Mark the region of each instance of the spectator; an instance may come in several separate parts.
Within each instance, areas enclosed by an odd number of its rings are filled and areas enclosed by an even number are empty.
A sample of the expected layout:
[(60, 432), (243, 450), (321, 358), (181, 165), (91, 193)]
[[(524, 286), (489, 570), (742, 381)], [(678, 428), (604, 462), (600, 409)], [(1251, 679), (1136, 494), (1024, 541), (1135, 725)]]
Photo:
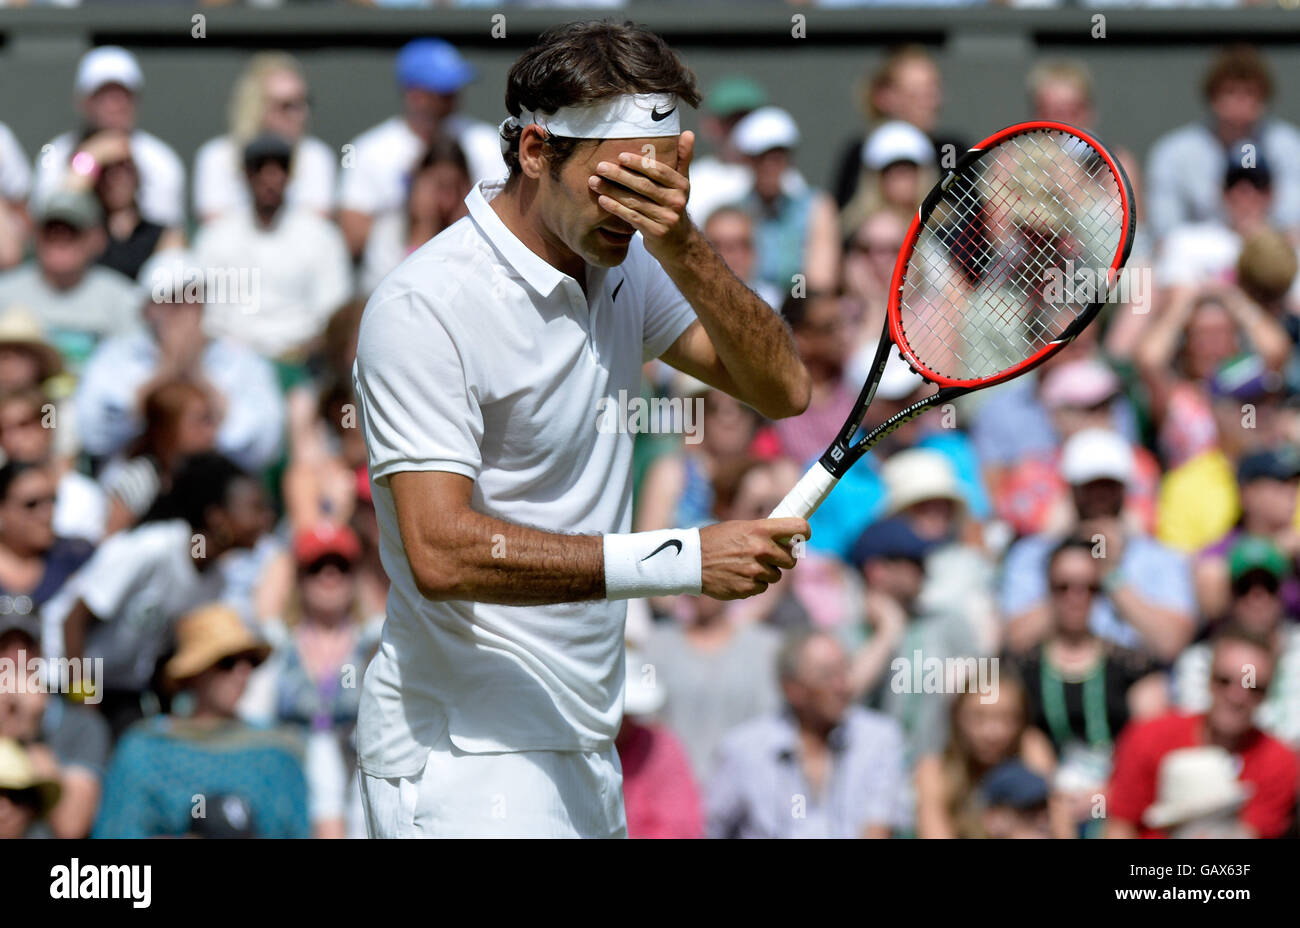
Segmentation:
[(292, 173), (285, 195), (288, 205), (306, 208), (328, 217), (334, 210), (337, 157), (330, 145), (306, 133), (312, 99), (299, 61), (284, 52), (263, 52), (252, 57), (234, 85), (227, 111), (227, 134), (210, 139), (198, 149), (194, 162), (194, 210), (201, 224), (248, 205), (250, 195), (244, 181), (242, 153), (248, 142), (263, 131), (277, 134), (293, 144)]
[(1247, 298), (1255, 303), (1271, 318), (1283, 326), (1290, 340), (1289, 356), (1283, 373), (1289, 392), (1300, 393), (1300, 303), (1296, 292), (1297, 270), (1300, 266), (1300, 257), (1285, 235), (1274, 229), (1267, 229), (1253, 235), (1244, 242), (1238, 257), (1236, 268), (1237, 283)]
[[(693, 158), (690, 169), (691, 187), (688, 210), (697, 223), (704, 221), (719, 209), (742, 199), (752, 186), (753, 176), (744, 156), (735, 148), (733, 131), (737, 123), (750, 113), (769, 104), (768, 95), (759, 83), (746, 76), (732, 75), (721, 79), (711, 88), (705, 98), (697, 141), (698, 156)], [(796, 192), (803, 184), (802, 178), (793, 167), (782, 182), (791, 184), (789, 192)], [(710, 150), (707, 155), (701, 151), (705, 148)]]
[(26, 750), (12, 738), (0, 738), (0, 839), (45, 838), (54, 836), (44, 821), (60, 800), (61, 792), (57, 781), (50, 773), (40, 771)]
[[(75, 83), (76, 102), (83, 125), (90, 131), (111, 130), (130, 134), (131, 158), (138, 170), (140, 181), (140, 212), (145, 219), (164, 227), (181, 227), (184, 222), (184, 198), (185, 172), (182, 161), (165, 142), (136, 126), (138, 96), (144, 84), (143, 75), (134, 56), (118, 46), (101, 46), (85, 53), (79, 62)], [(41, 148), (41, 155), (37, 160), (32, 198), (34, 202), (43, 202), (62, 186), (70, 168), (75, 173), (91, 174), (97, 169), (92, 159), (84, 157), (73, 163), (72, 157), (80, 135), (73, 130), (60, 135)]]
[(1044, 642), (1030, 654), (1007, 661), (1018, 678), (1025, 681), (1029, 723), (1049, 737), (1057, 762), (1055, 786), (1069, 809), (1071, 826), (1082, 837), (1099, 836), (1099, 821), (1093, 816), (1092, 799), (1104, 786), (1109, 772), (1113, 741), (1131, 718), (1151, 718), (1167, 709), (1166, 680), (1148, 657), (1099, 638), (1089, 627), (1089, 618), (1100, 589), (1099, 560), (1092, 556), (1092, 541), (1086, 538), (1069, 537), (1054, 548), (1047, 565), (1050, 596), (1050, 630)]
[(1162, 243), (1155, 269), (1155, 282), (1158, 287), (1168, 289), (1230, 280), (1241, 251), (1244, 241), (1270, 228), (1270, 208), (1275, 199), (1275, 173), (1271, 164), (1258, 154), (1258, 142), (1248, 141), (1233, 147), (1223, 176), (1222, 191), (1222, 217), (1177, 226), (1168, 233)]
[(50, 648), (55, 656), (103, 658), (105, 686), (99, 706), (117, 735), (146, 714), (144, 696), (151, 692), (156, 664), (170, 645), (173, 623), (187, 611), (219, 597), (224, 582), (216, 563), (229, 551), (253, 547), (267, 528), (270, 514), (261, 486), (227, 459), (213, 453), (192, 458), (178, 469), (170, 495), (160, 502), (159, 515), (176, 516), (149, 522), (107, 540), (61, 594), (59, 606), (46, 611), (46, 641), (63, 643), (61, 649)]
[(465, 154), (472, 183), (503, 177), (507, 174), (496, 129), (459, 113), (459, 92), (474, 79), (474, 69), (444, 40), (425, 38), (408, 42), (397, 55), (396, 74), (402, 94), (402, 112), (354, 138), (344, 150), (352, 156), (345, 159), (339, 194), (340, 222), (351, 255), (361, 257), (374, 220), (387, 213), (400, 213), (406, 200), (407, 181), (421, 156), (439, 136), (456, 142)]
[(629, 649), (626, 656), (625, 710), (616, 744), (623, 771), (623, 787), (629, 839), (666, 839), (699, 838), (704, 837), (700, 796), (684, 748), (667, 727), (653, 723), (650, 718), (662, 708), (664, 701), (663, 687), (648, 670), (654, 669), (642, 657)]
[(148, 392), (143, 400), (144, 431), (122, 453), (108, 462), (99, 478), (109, 500), (106, 534), (111, 535), (136, 525), (171, 488), (176, 468), (190, 456), (216, 450), (217, 421), (213, 395), (189, 380), (164, 381)]
[(1182, 748), (1169, 752), (1159, 764), (1157, 800), (1143, 814), (1143, 823), (1151, 827), (1167, 829), (1171, 838), (1194, 839), (1217, 838), (1250, 838), (1255, 836), (1240, 817), (1240, 811), (1250, 792), (1237, 778), (1234, 760), (1224, 749), (1212, 746)]
[(1147, 200), (1152, 230), (1157, 238), (1163, 238), (1181, 224), (1224, 218), (1219, 182), (1229, 146), (1249, 137), (1259, 139), (1259, 153), (1279, 167), (1278, 196), (1270, 211), (1274, 221), (1285, 229), (1300, 225), (1300, 130), (1288, 123), (1265, 114), (1274, 92), (1273, 79), (1265, 59), (1255, 48), (1237, 45), (1222, 52), (1211, 66), (1203, 85), (1210, 118), (1192, 122), (1160, 138), (1150, 151), (1146, 174), (1151, 179)]
[(1254, 451), (1264, 450), (1288, 441), (1283, 414), (1284, 386), (1279, 375), (1267, 368), (1258, 356), (1246, 355), (1224, 363), (1210, 380), (1209, 387), (1216, 439), (1215, 445), (1165, 473), (1161, 484), (1158, 505), (1157, 538), (1171, 547), (1188, 552), (1200, 550), (1218, 541), (1236, 525), (1241, 511), (1236, 473), (1243, 458)]
[(94, 194), (103, 217), (104, 247), (96, 259), (98, 263), (134, 280), (138, 278), (147, 261), (156, 253), (184, 247), (184, 236), (179, 228), (167, 228), (143, 217), (137, 202), (140, 184), (139, 173), (132, 159), (130, 135), (126, 132), (115, 130), (98, 130), (80, 140), (73, 158), (90, 158), (93, 168), (86, 172), (72, 172), (65, 183), (65, 189)]
[(824, 452), (828, 438), (840, 429), (855, 403), (859, 386), (846, 379), (847, 341), (844, 337), (846, 322), (842, 300), (830, 293), (813, 291), (807, 296), (787, 296), (780, 310), (792, 330), (799, 356), (809, 373), (812, 384), (811, 400), (806, 411), (800, 416), (777, 421), (772, 427), (782, 453), (800, 463), (808, 463)]
[(115, 271), (93, 264), (103, 247), (102, 217), (97, 201), (87, 193), (56, 191), (37, 208), (36, 259), (0, 276), (0, 307), (19, 305), (32, 312), (74, 372), (79, 369), (101, 338), (128, 330), (139, 319), (138, 295), (130, 279)]
[(250, 292), (223, 302), (207, 301), (205, 328), (213, 334), (244, 342), (267, 358), (300, 361), (324, 329), (330, 314), (345, 302), (351, 289), (349, 261), (342, 236), (335, 226), (307, 207), (286, 205), (285, 196), (293, 158), (293, 143), (279, 136), (264, 132), (250, 141), (243, 151), (246, 182), (251, 192), (252, 208), (229, 213), (201, 228), (194, 242), (194, 258), (206, 274), (249, 270), (256, 276)]
[(786, 706), (783, 711), (758, 717), (730, 732), (720, 746), (718, 767), (707, 789), (708, 831), (711, 837), (770, 838), (885, 838), (907, 827), (902, 736), (894, 722), (852, 704), (848, 657), (835, 639), (821, 632), (794, 632), (781, 647), (778, 670)]
[(697, 441), (686, 441), (677, 453), (659, 456), (649, 467), (640, 490), (636, 523), (636, 531), (648, 531), (671, 527), (698, 527), (716, 521), (714, 483), (727, 468), (749, 459), (748, 452), (756, 433), (758, 418), (753, 410), (721, 391), (707, 390), (701, 398), (687, 397), (686, 402), (698, 402), (703, 412), (698, 426)]
[(1210, 397), (1210, 381), (1222, 366), (1240, 354), (1246, 344), (1263, 354), (1261, 358), (1270, 371), (1281, 371), (1290, 348), (1283, 328), (1235, 288), (1194, 290), (1189, 288), (1176, 291), (1161, 316), (1148, 329), (1135, 356), (1149, 399), (1152, 417), (1157, 429), (1157, 447), (1168, 468), (1176, 468), (1215, 446), (1217, 435)]
[[(1300, 455), (1294, 447), (1281, 445), (1253, 452), (1242, 458), (1237, 467), (1237, 477), (1241, 514), (1235, 525), (1222, 537), (1199, 553), (1195, 564), (1198, 601), (1202, 614), (1211, 619), (1219, 618), (1228, 612), (1230, 596), (1230, 551), (1239, 540), (1253, 536), (1267, 539), (1280, 550), (1286, 563), (1293, 563), (1300, 554), (1300, 534), (1297, 530), (1296, 519), (1300, 504)], [(1288, 568), (1278, 591), (1282, 607), (1291, 617), (1300, 617), (1300, 582)]]
[(451, 139), (436, 138), (414, 168), (403, 210), (386, 213), (374, 220), (367, 240), (360, 273), (359, 297), (367, 297), (385, 275), (399, 264), (405, 257), (468, 213), (464, 202), (471, 186), (468, 163), (459, 145)]
[(0, 395), (0, 449), (8, 462), (40, 466), (53, 478), (56, 491), (53, 515), (53, 532), (60, 537), (98, 542), (105, 532), (109, 501), (95, 481), (75, 469), (73, 456), (60, 453), (55, 442), (60, 433), (58, 409), (39, 388), (29, 387)]
[[(709, 213), (702, 227), (704, 236), (733, 272), (772, 307), (779, 307), (782, 300), (781, 291), (756, 277), (756, 247), (754, 221), (742, 208), (733, 205), (720, 207)], [(696, 171), (692, 165), (692, 177)]]
[[(937, 129), (938, 119), (943, 103), (942, 79), (935, 59), (925, 48), (918, 45), (907, 45), (892, 50), (883, 64), (863, 81), (862, 108), (869, 124), (892, 120), (904, 121), (923, 132), (932, 142), (935, 157), (943, 167), (951, 166), (953, 156), (967, 149), (964, 142)], [(834, 193), (836, 203), (842, 208), (853, 199), (861, 176), (864, 138), (860, 136), (849, 143), (838, 160)]]
[(932, 143), (921, 130), (904, 121), (894, 120), (882, 124), (871, 132), (862, 146), (862, 172), (852, 199), (841, 207), (840, 226), (845, 236), (856, 230), (866, 218), (882, 210), (894, 213), (909, 223), (926, 194), (938, 179)]
[(880, 209), (866, 216), (848, 236), (842, 261), (843, 289), (847, 295), (862, 304), (864, 312), (855, 340), (854, 354), (868, 354), (875, 351), (885, 319), (893, 270), (899, 252), (902, 248), (910, 219), (905, 219), (892, 210)]
[[(1256, 711), (1255, 723), (1259, 729), (1295, 747), (1300, 747), (1300, 626), (1286, 621), (1281, 594), (1283, 583), (1294, 578), (1292, 564), (1282, 551), (1265, 537), (1243, 535), (1230, 546), (1227, 557), (1231, 581), (1231, 598), (1227, 618), (1233, 626), (1245, 629), (1268, 643), (1276, 668), (1273, 685)], [(1185, 713), (1202, 713), (1209, 710), (1213, 693), (1211, 668), (1214, 654), (1210, 644), (1203, 642), (1192, 645), (1181, 654), (1174, 666), (1173, 697), (1178, 708)]]
[[(1003, 481), (1024, 458), (1053, 456), (1063, 443), (1042, 400), (1043, 382), (1053, 370), (1083, 359), (1091, 359), (1108, 363), (1098, 346), (1097, 326), (1091, 326), (1084, 329), (1073, 342), (1038, 368), (1010, 382), (984, 390), (977, 406), (969, 412), (970, 436), (984, 480), (996, 497)], [(1111, 405), (1110, 429), (1136, 442), (1140, 438), (1134, 406), (1119, 396)]]
[(753, 186), (740, 202), (755, 224), (758, 278), (784, 293), (794, 292), (800, 274), (808, 292), (832, 290), (838, 278), (838, 232), (834, 203), (825, 194), (806, 188), (794, 193), (787, 192), (783, 180), (791, 164), (791, 153), (800, 141), (799, 131), (792, 117), (784, 110), (770, 106), (754, 110), (736, 125), (733, 136), (737, 150), (745, 156), (753, 174)]
[(1025, 688), (1013, 677), (1001, 675), (992, 700), (973, 687), (959, 693), (950, 704), (951, 737), (941, 753), (929, 754), (918, 761), (915, 771), (917, 818), (917, 838), (969, 838), (986, 837), (978, 787), (988, 774), (1005, 762), (1018, 759), (1041, 776), (1051, 771), (1051, 749), (1043, 735), (1028, 726)]
[[(178, 651), (166, 664), (165, 676), (170, 686), (191, 695), (194, 710), (187, 716), (170, 715), (148, 720), (133, 728), (119, 743), (105, 781), (103, 806), (93, 834), (96, 838), (181, 837), (200, 827), (196, 823), (206, 817), (206, 803), (220, 804), (223, 797), (239, 797), (250, 812), (250, 830), (258, 837), (308, 838), (307, 790), (299, 758), (292, 741), (278, 733), (255, 728), (239, 720), (234, 712), (254, 667), (264, 661), (270, 648), (247, 630), (234, 610), (211, 604), (189, 613), (177, 624)], [(196, 807), (195, 795), (204, 799), (204, 807)]]
[(56, 498), (56, 478), (46, 466), (10, 460), (0, 470), (0, 603), (9, 604), (0, 610), (21, 615), (37, 613), (91, 556), (94, 547), (86, 539), (61, 537), (56, 532), (53, 523)]
[(1240, 815), (1257, 837), (1274, 838), (1283, 835), (1293, 822), (1300, 771), (1295, 754), (1283, 743), (1257, 729), (1252, 721), (1272, 681), (1275, 668), (1272, 642), (1244, 629), (1228, 628), (1215, 637), (1211, 667), (1211, 701), (1207, 712), (1195, 715), (1169, 714), (1148, 721), (1132, 724), (1122, 733), (1116, 746), (1114, 768), (1108, 791), (1106, 836), (1118, 838), (1162, 836), (1164, 820), (1159, 816), (1149, 820), (1145, 816), (1157, 797), (1157, 783), (1162, 761), (1174, 750), (1197, 746), (1217, 746), (1232, 755), (1238, 766), (1238, 780), (1253, 790)]
[(1000, 631), (994, 597), (994, 569), (983, 550), (979, 523), (970, 516), (963, 489), (948, 456), (931, 448), (923, 447), (895, 452), (880, 469), (886, 490), (886, 517), (899, 517), (930, 549), (925, 560), (925, 579), (916, 600), (921, 611), (934, 615), (947, 614), (961, 623), (977, 654), (995, 654)]
[(44, 385), (63, 371), (63, 361), (57, 350), (46, 340), (44, 331), (32, 314), (20, 306), (12, 306), (0, 312), (0, 393), (7, 393)]
[[(1023, 455), (1018, 462), (1002, 473), (994, 490), (994, 511), (1020, 535), (1064, 530), (1073, 517), (1069, 488), (1061, 477), (1059, 448)], [(1049, 414), (1052, 429), (1063, 442), (1086, 428), (1109, 428), (1115, 419), (1115, 407), (1120, 398), (1121, 382), (1110, 367), (1094, 356), (1052, 366), (1042, 377), (1038, 399)], [(1159, 462), (1146, 448), (1135, 442), (1130, 443), (1133, 459), (1133, 472), (1126, 486), (1125, 510), (1145, 533), (1155, 529), (1157, 491), (1161, 474)]]
[(949, 611), (923, 611), (919, 598), (926, 579), (926, 561), (935, 544), (917, 535), (907, 520), (896, 516), (871, 525), (856, 544), (853, 559), (865, 579), (865, 622), (859, 627), (846, 630), (852, 653), (850, 681), (854, 697), (876, 706), (898, 723), (906, 743), (905, 761), (910, 769), (918, 757), (941, 750), (948, 737), (944, 713), (948, 700), (935, 694), (897, 688), (895, 679), (899, 660), (910, 666), (920, 653), (923, 660), (956, 658), (978, 653), (978, 642), (963, 615)]
[[(240, 716), (266, 724), (288, 725), (317, 741), (325, 757), (319, 761), (308, 755), (307, 776), (311, 792), (313, 829), (315, 837), (345, 837), (347, 803), (359, 787), (355, 779), (356, 759), (353, 741), (360, 695), (360, 676), (378, 646), (384, 615), (363, 613), (355, 569), (362, 555), (360, 542), (350, 528), (323, 524), (295, 533), (292, 552), (297, 582), (280, 615), (262, 622), (262, 632), (273, 648), (270, 660), (255, 673), (241, 704)], [(346, 773), (338, 783), (323, 777), (321, 768), (333, 757)]]
[(644, 655), (667, 697), (661, 718), (682, 741), (699, 782), (706, 782), (714, 766), (715, 752), (724, 735), (732, 728), (775, 709), (779, 700), (774, 661), (781, 640), (769, 627), (751, 624), (741, 625), (730, 620), (724, 603), (710, 598), (681, 596), (675, 599), (675, 619), (656, 624), (644, 646)]
[[(109, 727), (93, 709), (53, 695), (35, 686), (0, 690), (0, 737), (22, 744), (32, 762), (60, 786), (58, 799), (50, 808), (44, 825), (54, 838), (87, 838), (99, 806), (102, 779), (108, 762), (110, 739)], [(0, 659), (24, 674), (31, 659), (41, 656), (39, 620), (34, 616), (11, 614), (0, 616)]]
[(282, 449), (285, 406), (273, 366), (235, 338), (205, 333), (202, 285), (186, 290), (189, 284), (201, 285), (202, 270), (181, 255), (158, 262), (150, 273), (153, 293), (144, 305), (142, 326), (103, 341), (88, 361), (74, 399), (84, 451), (97, 458), (109, 458), (127, 451), (133, 441), (149, 443), (153, 454), (161, 450), (156, 440), (162, 436), (146, 436), (147, 427), (164, 425), (158, 417), (149, 420), (144, 401), (161, 386), (182, 380), (206, 394), (216, 428), (216, 448), (250, 471), (262, 470), (277, 459)]
[(1044, 839), (1053, 837), (1049, 807), (1051, 792), (1047, 780), (1020, 762), (1013, 760), (999, 765), (987, 774), (981, 782), (979, 789), (982, 806), (982, 826), (985, 837), (995, 839)]
[(31, 183), (31, 175), (26, 156), (13, 133), (5, 124), (0, 123), (0, 271), (18, 264), (22, 259), (29, 234), (27, 215), (27, 201)]
[[(1195, 600), (1190, 568), (1186, 559), (1123, 521), (1125, 486), (1133, 474), (1132, 448), (1119, 436), (1107, 430), (1089, 428), (1074, 435), (1062, 449), (1061, 474), (1071, 487), (1076, 519), (1067, 534), (1089, 538), (1097, 548), (1103, 571), (1099, 584), (1102, 593), (1091, 608), (1090, 628), (1103, 639), (1144, 652), (1160, 661), (1172, 661), (1195, 633)], [(1047, 562), (1060, 537), (1043, 534), (1023, 538), (1010, 547), (1005, 560), (1000, 598), (1008, 648), (1024, 652), (1042, 641), (1048, 632), (1051, 607)]]

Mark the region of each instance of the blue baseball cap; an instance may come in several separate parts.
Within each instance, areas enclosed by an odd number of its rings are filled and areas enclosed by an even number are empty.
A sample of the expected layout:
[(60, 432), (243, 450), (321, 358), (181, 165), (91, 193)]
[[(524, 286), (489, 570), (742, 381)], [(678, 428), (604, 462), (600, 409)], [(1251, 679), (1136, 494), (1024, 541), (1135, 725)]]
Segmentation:
[(414, 88), (443, 94), (456, 92), (474, 79), (475, 73), (473, 68), (449, 42), (435, 38), (423, 38), (410, 41), (399, 51), (396, 62), (396, 74), (399, 84), (406, 88)]
[(1046, 780), (1019, 761), (1005, 761), (986, 775), (979, 788), (988, 806), (993, 807), (1007, 806), (1024, 812), (1043, 806), (1049, 799), (1050, 789)]
[(922, 564), (936, 544), (917, 535), (905, 518), (895, 516), (874, 523), (865, 530), (853, 547), (850, 558), (851, 562), (860, 568), (867, 560), (909, 560)]

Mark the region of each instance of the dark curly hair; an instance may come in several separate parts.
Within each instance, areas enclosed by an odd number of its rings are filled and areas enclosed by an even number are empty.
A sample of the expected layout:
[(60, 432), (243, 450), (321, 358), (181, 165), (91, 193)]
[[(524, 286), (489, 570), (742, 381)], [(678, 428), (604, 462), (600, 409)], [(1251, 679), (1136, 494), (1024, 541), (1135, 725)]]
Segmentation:
[[(568, 23), (548, 29), (515, 63), (508, 74), (505, 100), (507, 111), (516, 117), (524, 110), (552, 113), (562, 107), (589, 104), (611, 96), (633, 93), (672, 93), (694, 108), (702, 101), (694, 75), (659, 36), (638, 24), (603, 20)], [(551, 174), (557, 177), (559, 169), (583, 140), (550, 135), (545, 142)], [(501, 133), (507, 145), (505, 156), (512, 184), (521, 173), (517, 150), (522, 129), (511, 127)]]

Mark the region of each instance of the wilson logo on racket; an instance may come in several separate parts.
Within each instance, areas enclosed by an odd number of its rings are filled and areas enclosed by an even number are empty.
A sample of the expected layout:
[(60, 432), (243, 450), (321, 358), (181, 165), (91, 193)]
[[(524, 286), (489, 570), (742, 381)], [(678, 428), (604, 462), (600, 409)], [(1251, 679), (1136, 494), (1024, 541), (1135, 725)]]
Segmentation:
[[(886, 435), (927, 410), (976, 390), (1013, 379), (1037, 367), (1072, 341), (1096, 317), (1131, 250), (1136, 218), (1130, 184), (1117, 160), (1090, 134), (1062, 123), (1038, 121), (1009, 126), (972, 147), (925, 197), (910, 225), (891, 277), (885, 326), (866, 382), (850, 415), (828, 449), (771, 515), (810, 517), (845, 472)], [(936, 390), (886, 419), (853, 444), (893, 351)], [(1055, 274), (1079, 268), (1090, 269), (1106, 291), (1048, 297), (1046, 287)]]

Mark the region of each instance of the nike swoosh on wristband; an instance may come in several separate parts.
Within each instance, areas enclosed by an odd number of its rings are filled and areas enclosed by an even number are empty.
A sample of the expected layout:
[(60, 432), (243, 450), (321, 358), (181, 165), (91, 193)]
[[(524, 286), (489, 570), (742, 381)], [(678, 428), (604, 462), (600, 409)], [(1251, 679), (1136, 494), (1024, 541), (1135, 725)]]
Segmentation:
[(662, 113), (658, 111), (657, 107), (652, 109), (651, 114), (651, 119), (656, 122), (661, 121), (671, 115), (678, 108), (674, 106), (667, 111)]
[(668, 539), (659, 547), (642, 559), (643, 562), (653, 557), (665, 549), (671, 546), (675, 546), (675, 556), (681, 553), (683, 546), (682, 540), (674, 539)]

